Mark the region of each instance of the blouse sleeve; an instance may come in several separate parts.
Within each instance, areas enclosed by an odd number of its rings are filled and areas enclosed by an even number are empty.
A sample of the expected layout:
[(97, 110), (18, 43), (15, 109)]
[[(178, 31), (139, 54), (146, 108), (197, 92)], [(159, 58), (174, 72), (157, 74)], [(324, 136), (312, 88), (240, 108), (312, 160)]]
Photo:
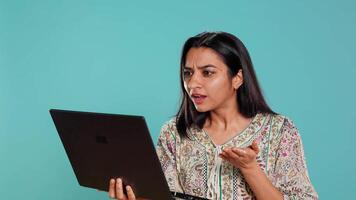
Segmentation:
[(177, 165), (176, 154), (176, 142), (177, 144), (176, 137), (176, 132), (174, 132), (168, 122), (162, 127), (160, 134), (157, 145), (156, 151), (159, 159), (168, 184), (171, 191), (177, 192), (181, 192), (183, 193), (182, 187), (180, 185), (178, 177)]
[(311, 199), (313, 200), (318, 199), (318, 195), (312, 185), (308, 174), (301, 137), (300, 136), (297, 129), (291, 120), (285, 119), (281, 132), (281, 138), (276, 154), (276, 163), (273, 176), (275, 185), (283, 194), (285, 200), (304, 199), (308, 200)]

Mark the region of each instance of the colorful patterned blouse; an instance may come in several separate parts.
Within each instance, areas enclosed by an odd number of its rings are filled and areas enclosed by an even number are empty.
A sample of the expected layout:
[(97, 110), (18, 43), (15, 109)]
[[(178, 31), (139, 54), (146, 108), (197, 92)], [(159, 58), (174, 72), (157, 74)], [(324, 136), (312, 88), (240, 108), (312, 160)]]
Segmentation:
[(205, 131), (198, 128), (190, 128), (188, 132), (189, 138), (181, 138), (176, 129), (175, 118), (168, 121), (162, 128), (157, 146), (157, 152), (170, 189), (175, 191), (216, 200), (256, 199), (252, 191), (238, 168), (223, 160), (218, 156), (222, 149), (228, 147), (239, 147), (243, 148), (251, 145), (252, 141), (257, 139), (258, 144), (260, 151), (257, 156), (257, 160), (260, 166), (274, 186), (278, 188), (283, 194), (285, 199), (319, 199), (311, 183), (308, 174), (301, 139), (297, 129), (291, 120), (281, 115), (265, 114), (257, 114), (247, 128), (222, 145), (215, 145)]

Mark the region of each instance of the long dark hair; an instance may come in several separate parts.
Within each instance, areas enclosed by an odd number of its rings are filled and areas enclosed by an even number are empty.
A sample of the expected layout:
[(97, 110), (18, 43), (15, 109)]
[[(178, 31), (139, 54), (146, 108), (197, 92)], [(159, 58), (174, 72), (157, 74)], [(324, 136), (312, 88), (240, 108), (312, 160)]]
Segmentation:
[(253, 117), (258, 113), (271, 113), (275, 114), (267, 104), (262, 93), (256, 76), (254, 70), (252, 62), (247, 49), (241, 41), (235, 36), (229, 33), (223, 32), (204, 32), (188, 39), (183, 46), (180, 63), (181, 100), (181, 104), (176, 116), (176, 124), (179, 134), (183, 137), (187, 137), (187, 129), (193, 126), (197, 126), (198, 128), (202, 129), (205, 122), (210, 112), (198, 112), (186, 91), (185, 92), (183, 77), (183, 68), (185, 65), (187, 53), (192, 48), (197, 48), (201, 47), (210, 48), (220, 55), (223, 61), (228, 67), (229, 74), (232, 77), (236, 75), (240, 69), (242, 69), (243, 77), (243, 84), (237, 89), (237, 102), (239, 106), (239, 112), (244, 116), (249, 118)]

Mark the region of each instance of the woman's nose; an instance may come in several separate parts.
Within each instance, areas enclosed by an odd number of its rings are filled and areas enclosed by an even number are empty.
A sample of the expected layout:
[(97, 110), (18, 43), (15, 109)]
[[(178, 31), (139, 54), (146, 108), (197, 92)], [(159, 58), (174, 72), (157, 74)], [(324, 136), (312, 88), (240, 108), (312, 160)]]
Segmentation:
[(198, 73), (193, 73), (195, 74), (192, 74), (187, 83), (187, 85), (189, 89), (200, 88), (201, 86), (201, 80)]

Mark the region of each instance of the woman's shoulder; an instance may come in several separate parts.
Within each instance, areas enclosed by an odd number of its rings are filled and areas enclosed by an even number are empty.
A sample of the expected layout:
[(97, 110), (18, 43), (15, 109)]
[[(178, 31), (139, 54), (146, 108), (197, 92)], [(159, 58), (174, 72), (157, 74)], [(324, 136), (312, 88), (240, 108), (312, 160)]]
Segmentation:
[(175, 117), (173, 117), (164, 122), (161, 129), (166, 129), (170, 131), (177, 131), (176, 124), (176, 120), (177, 118)]
[(289, 117), (285, 115), (277, 113), (276, 114), (272, 113), (267, 113), (262, 115), (269, 119), (270, 119), (269, 122), (276, 126), (277, 124), (278, 126), (279, 124), (280, 128), (284, 128), (288, 127), (291, 128), (295, 128), (295, 125), (292, 119)]
[(275, 138), (288, 138), (292, 137), (294, 138), (298, 138), (300, 137), (299, 132), (293, 120), (289, 117), (285, 115), (279, 114), (269, 114), (271, 123), (272, 129), (275, 135)]
[(163, 124), (161, 128), (160, 137), (163, 137), (170, 140), (170, 139), (177, 140), (178, 137), (179, 139), (179, 135), (177, 130), (176, 121), (176, 117), (173, 117), (171, 118), (165, 122)]

